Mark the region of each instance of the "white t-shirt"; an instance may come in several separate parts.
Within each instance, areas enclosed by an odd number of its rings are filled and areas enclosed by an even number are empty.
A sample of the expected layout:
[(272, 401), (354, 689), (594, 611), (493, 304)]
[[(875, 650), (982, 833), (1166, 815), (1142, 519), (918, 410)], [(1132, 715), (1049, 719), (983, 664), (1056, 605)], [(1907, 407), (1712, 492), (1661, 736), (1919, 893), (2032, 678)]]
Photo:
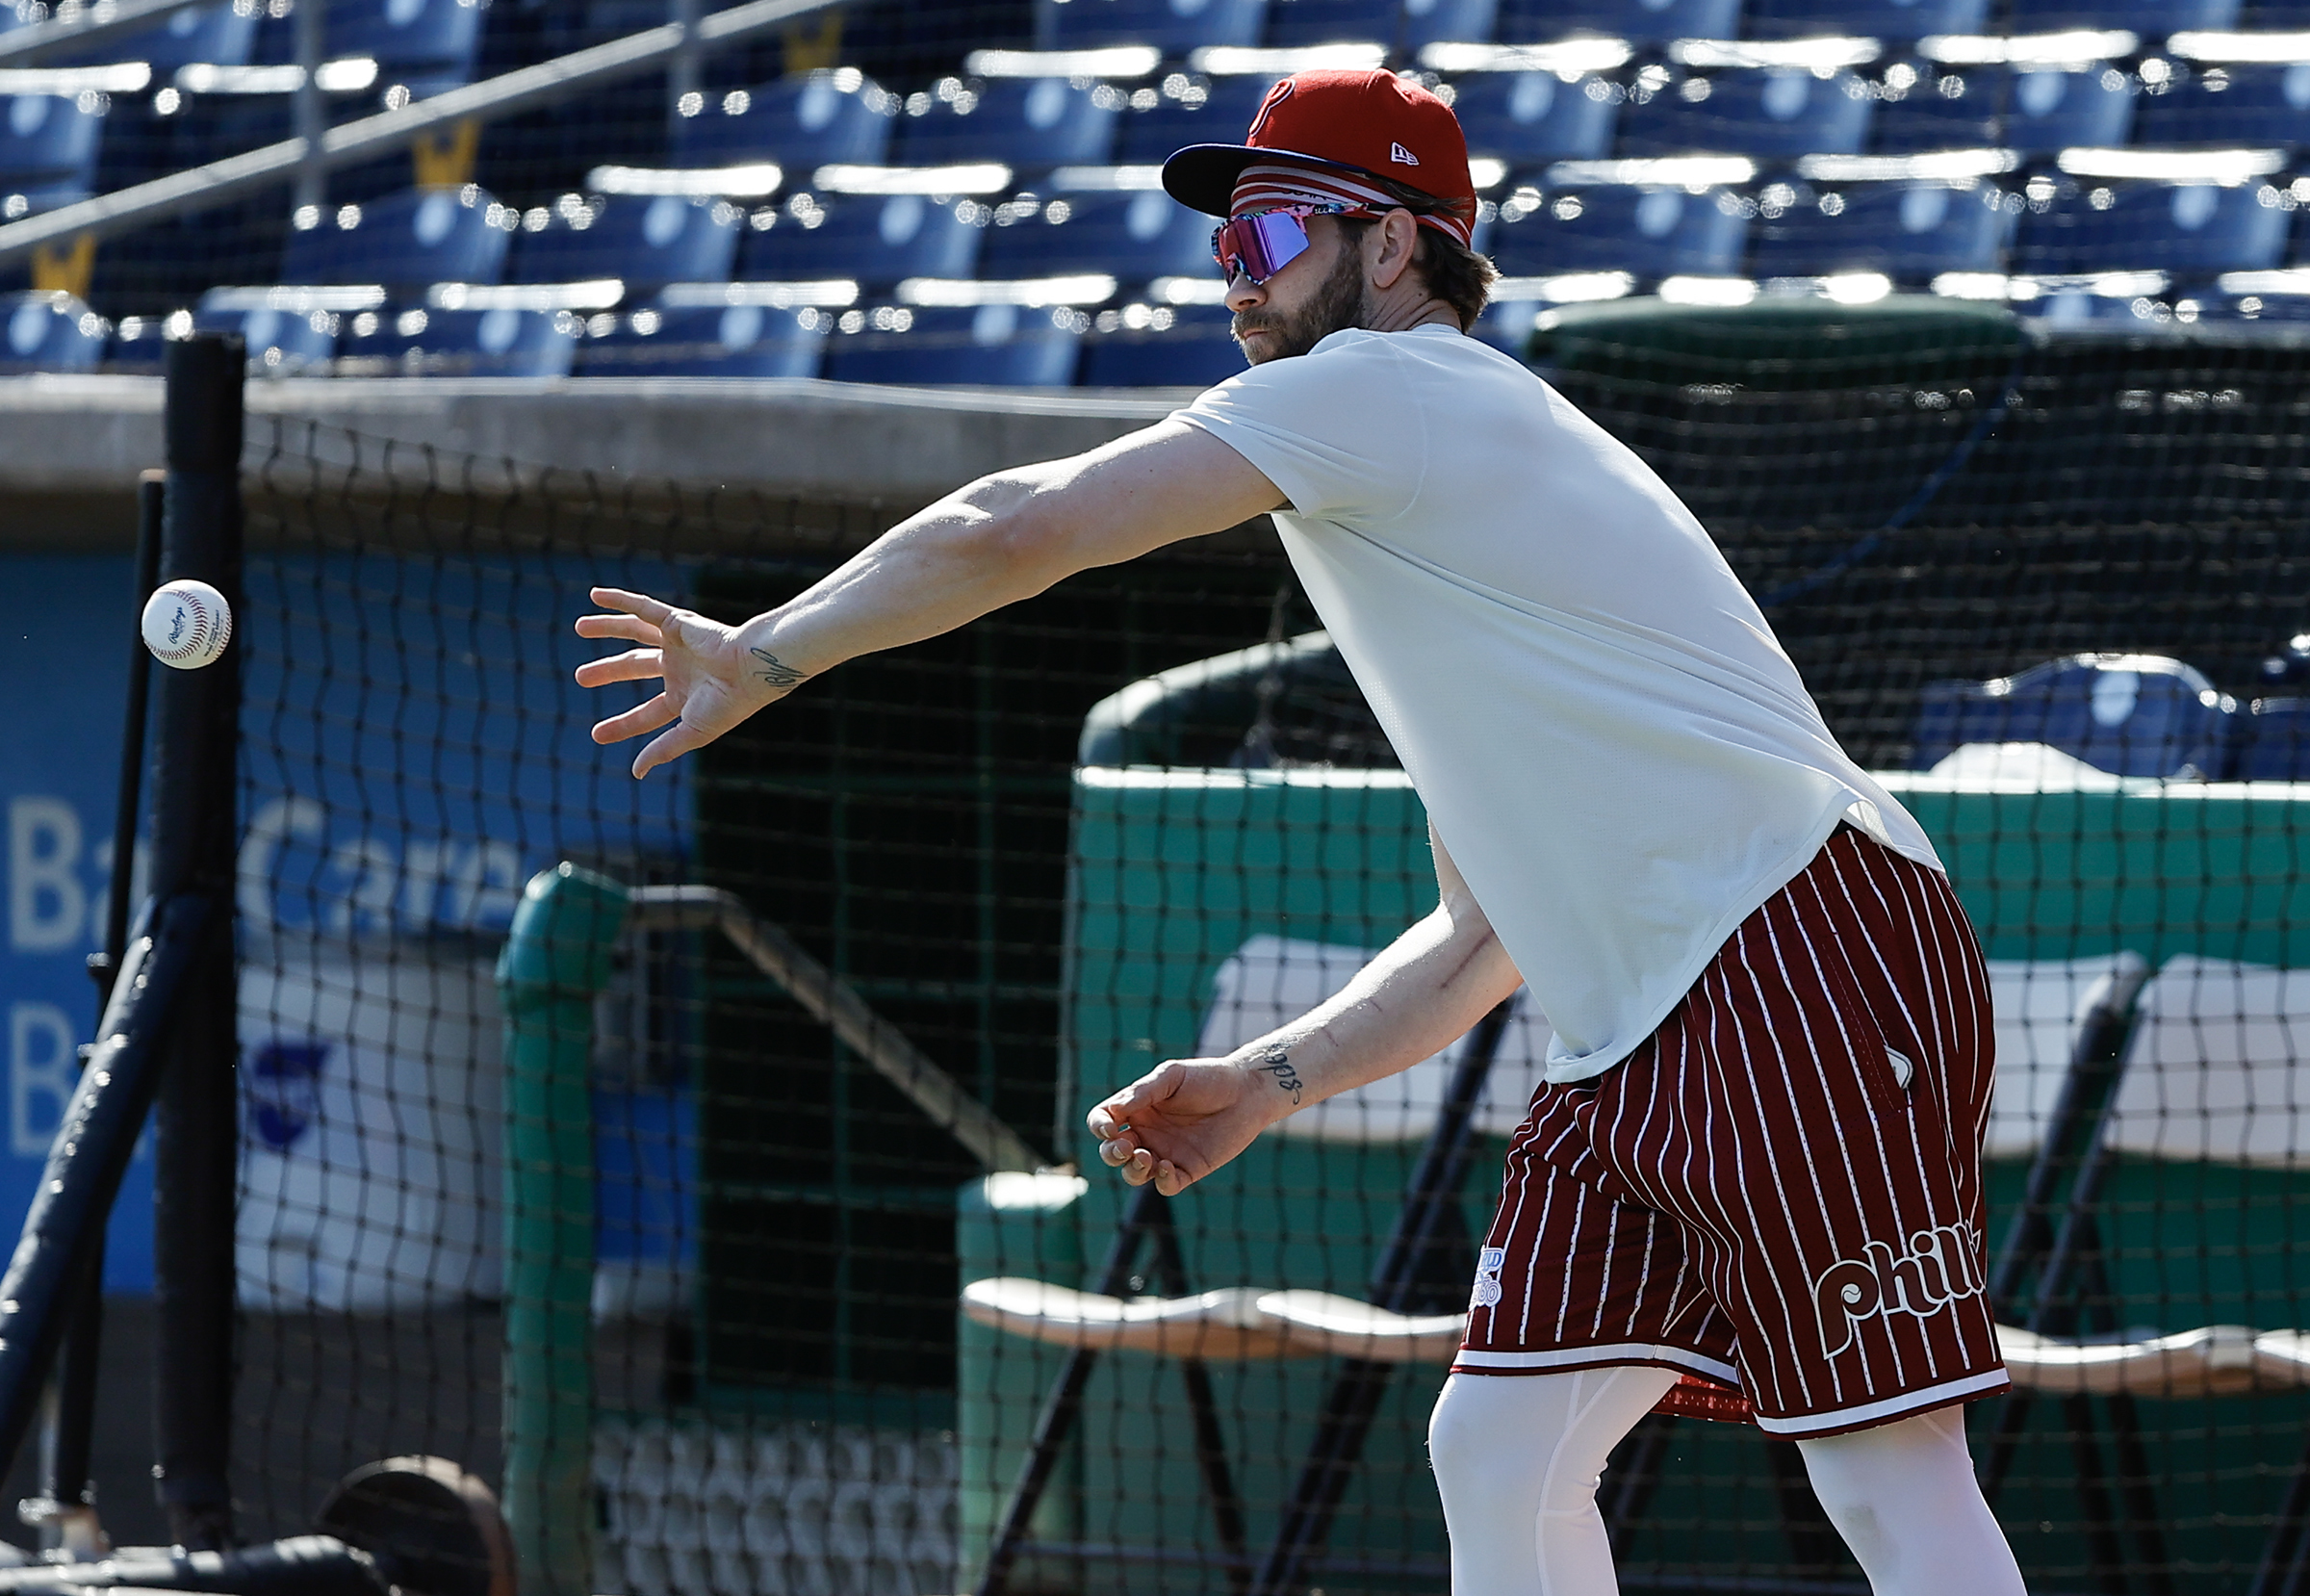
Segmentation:
[(1555, 1082), (1590, 1078), (1622, 1060), (1663, 1021), (1743, 918), (1801, 871), (1846, 817), (1910, 858), (1940, 867), (1922, 828), (1839, 748), (1760, 611), (1698, 522), (1646, 465), (1516, 360), (1446, 325), (1397, 333), (1335, 332), (1303, 356), (1266, 362), (1211, 389), (1177, 416), (1227, 443), (1273, 482), (1293, 507), (1272, 517), (1301, 581), (1394, 744), (1453, 859), (1554, 1029), (1546, 1073)]

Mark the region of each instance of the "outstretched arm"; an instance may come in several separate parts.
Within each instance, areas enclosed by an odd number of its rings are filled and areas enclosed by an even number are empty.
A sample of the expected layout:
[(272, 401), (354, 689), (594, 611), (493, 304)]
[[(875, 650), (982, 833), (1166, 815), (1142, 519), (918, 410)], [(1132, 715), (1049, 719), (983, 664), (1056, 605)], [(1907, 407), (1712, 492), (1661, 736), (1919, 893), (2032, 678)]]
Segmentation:
[(1517, 989), (1523, 980), (1431, 826), (1440, 906), (1375, 957), (1343, 990), (1308, 1014), (1220, 1059), (1171, 1060), (1093, 1108), (1087, 1119), (1105, 1161), (1135, 1186), (1151, 1180), (1168, 1197), (1237, 1156), (1263, 1130), (1300, 1107), (1404, 1069), (1447, 1046)]
[(588, 615), (576, 623), (582, 637), (622, 639), (639, 645), (625, 654), (591, 661), (575, 673), (581, 686), (654, 680), (663, 683), (656, 697), (595, 725), (594, 739), (604, 744), (658, 731), (633, 762), (635, 777), (706, 743), (810, 678), (853, 657), (938, 635), (1090, 568), (1125, 561), (1168, 543), (1222, 530), (1283, 504), (1282, 495), (1265, 476), (1211, 433), (1168, 420), (1087, 453), (982, 477), (907, 520), (802, 595), (737, 627), (725, 626), (646, 595), (597, 587), (593, 600), (616, 613)]

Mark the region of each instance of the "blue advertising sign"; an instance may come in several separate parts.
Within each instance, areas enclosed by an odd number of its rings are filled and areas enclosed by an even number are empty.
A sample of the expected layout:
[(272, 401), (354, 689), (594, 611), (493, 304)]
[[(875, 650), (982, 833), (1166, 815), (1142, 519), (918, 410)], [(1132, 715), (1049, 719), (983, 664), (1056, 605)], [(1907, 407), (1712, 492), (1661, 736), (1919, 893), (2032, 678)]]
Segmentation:
[[(0, 1005), (6, 1019), (7, 1113), (5, 1157), (0, 1157), (0, 1228), (10, 1233), (29, 1203), (48, 1146), (78, 1079), (78, 1046), (93, 1038), (97, 996), (85, 961), (101, 948), (113, 857), (113, 829), (129, 652), (135, 641), (138, 607), (131, 561), (125, 556), (15, 556), (5, 561), (9, 584), (21, 600), (0, 638), (0, 673), (17, 688), (0, 699), (0, 800), (7, 813), (7, 935), (0, 948)], [(104, 1281), (110, 1291), (149, 1291), (152, 1274), (149, 1137), (128, 1171), (109, 1234)]]
[(608, 651), (573, 633), (594, 582), (679, 592), (679, 574), (666, 562), (541, 554), (526, 559), (464, 556), (452, 561), (385, 551), (323, 555), (253, 555), (248, 562), (244, 730), (246, 791), (239, 912), (244, 932), (335, 935), (502, 933), (527, 876), (568, 856), (595, 862), (686, 855), (686, 772), (678, 768), (638, 784), (629, 774), (632, 749), (602, 749), (588, 735), (592, 721), (635, 700), (633, 689), (587, 692), (570, 679), (576, 665)]
[[(243, 1300), (367, 1303), (495, 1289), (495, 1149), (482, 1126), (496, 1103), (496, 1017), (487, 962), (528, 876), (563, 859), (663, 867), (689, 855), (689, 801), (681, 770), (630, 780), (630, 751), (593, 745), (590, 722), (635, 700), (632, 690), (592, 695), (570, 681), (576, 665), (605, 651), (570, 631), (596, 581), (678, 593), (680, 574), (666, 561), (604, 561), (563, 554), (443, 560), (393, 552), (281, 554), (258, 551), (248, 558), (244, 612), (235, 619), (244, 687), (239, 914), (243, 951)], [(0, 647), (20, 691), (0, 702), (0, 803), (7, 807), (7, 940), (0, 952), (0, 1005), (7, 1020), (8, 1126), (0, 1160), (0, 1229), (23, 1214), (96, 1017), (86, 958), (101, 940), (123, 700), (138, 601), (126, 556), (15, 556), (0, 562), (26, 604)], [(151, 1289), (151, 1165), (141, 1150), (114, 1212), (106, 1289)], [(435, 1186), (424, 1227), (442, 1255), (406, 1293), (393, 1282), (408, 1249), (372, 1268), (369, 1252), (397, 1239), (366, 1219), (380, 1192), (398, 1193), (405, 1244), (411, 1193)], [(429, 1031), (407, 1022), (412, 1001), (430, 1011)], [(455, 1166), (454, 1191), (432, 1173)]]

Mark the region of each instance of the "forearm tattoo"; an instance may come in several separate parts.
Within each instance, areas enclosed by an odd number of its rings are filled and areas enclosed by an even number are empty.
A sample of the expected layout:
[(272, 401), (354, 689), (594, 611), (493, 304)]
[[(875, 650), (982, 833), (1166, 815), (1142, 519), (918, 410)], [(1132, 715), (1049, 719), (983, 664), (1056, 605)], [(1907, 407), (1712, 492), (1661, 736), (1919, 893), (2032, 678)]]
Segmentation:
[(1286, 1049), (1280, 1046), (1270, 1046), (1259, 1055), (1259, 1062), (1251, 1067), (1255, 1071), (1270, 1073), (1281, 1090), (1288, 1092), (1296, 1107), (1301, 1100), (1303, 1084), (1297, 1075)]
[(808, 674), (786, 665), (767, 650), (757, 647), (748, 652), (760, 662), (760, 667), (755, 673), (771, 687), (790, 688), (808, 679)]

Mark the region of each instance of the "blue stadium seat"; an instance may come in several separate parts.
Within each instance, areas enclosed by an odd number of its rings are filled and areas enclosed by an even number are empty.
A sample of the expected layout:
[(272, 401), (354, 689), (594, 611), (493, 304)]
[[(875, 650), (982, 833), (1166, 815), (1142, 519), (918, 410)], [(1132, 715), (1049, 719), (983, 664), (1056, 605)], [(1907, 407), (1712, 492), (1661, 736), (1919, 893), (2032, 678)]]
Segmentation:
[(179, 10), (151, 26), (107, 39), (80, 54), (80, 64), (141, 61), (152, 65), (157, 79), (165, 79), (182, 66), (195, 64), (229, 65), (244, 64), (250, 60), (262, 15), (262, 7), (228, 3)]
[(2235, 716), (2231, 778), (2244, 781), (2310, 781), (2310, 700), (2291, 696), (2255, 699)]
[(663, 376), (814, 377), (833, 315), (816, 309), (795, 310), (743, 303), (715, 307), (647, 307), (615, 319), (611, 330), (588, 339), (578, 350), (578, 375)]
[(1761, 39), (1844, 36), (1905, 41), (1938, 34), (1978, 35), (1987, 31), (1989, 11), (1989, 0), (1748, 0), (1742, 21), (1744, 37)]
[(1551, 72), (1474, 73), (1456, 80), (1453, 107), (1464, 128), (1472, 156), (1498, 158), (1518, 165), (1564, 159), (1593, 159), (1604, 156), (1611, 148), (1622, 90), (1599, 76), (1568, 84)]
[(1519, 276), (1622, 270), (1649, 280), (1677, 274), (1728, 275), (1739, 271), (1748, 223), (1742, 201), (1726, 190), (1694, 194), (1676, 189), (1601, 187), (1559, 190), (1528, 203), (1522, 193), (1502, 205), (1490, 239), (1492, 256), (1503, 274)]
[(1369, 42), (1393, 47), (1402, 18), (1398, 0), (1268, 0), (1263, 41), (1271, 47), (1295, 47), (1338, 42)]
[(2011, 75), (2003, 67), (1968, 66), (1936, 71), (1929, 68), (1908, 89), (1886, 90), (1872, 119), (1871, 144), (1877, 151), (1887, 154), (1997, 146), (2001, 135), (2000, 113)]
[(582, 323), (573, 312), (498, 306), (487, 309), (415, 309), (399, 312), (369, 313), (350, 319), (339, 351), (347, 369), (401, 375), (553, 377), (570, 373)]
[(1269, 78), (1252, 76), (1202, 78), (1173, 73), (1155, 93), (1153, 104), (1142, 108), (1136, 103), (1121, 116), (1116, 159), (1122, 164), (1159, 164), (1179, 148), (1201, 142), (1241, 142), (1272, 83)]
[(1298, 46), (1349, 41), (1376, 42), (1389, 48), (1392, 54), (1410, 59), (1424, 45), (1441, 40), (1480, 41), (1491, 39), (1498, 0), (1269, 0), (1265, 41), (1273, 46)]
[(1064, 165), (1094, 165), (1106, 162), (1115, 143), (1116, 122), (1126, 96), (1107, 84), (1077, 86), (1063, 78), (1001, 79), (970, 83), (949, 77), (911, 105), (898, 129), (897, 161), (904, 166), (931, 167), (969, 162), (1002, 162), (1016, 170), (1037, 170)]
[(1267, 0), (1036, 0), (1036, 43), (1042, 49), (1068, 49), (1121, 43), (1156, 45), (1167, 56), (1182, 56), (1195, 47), (1217, 45), (1248, 46), (1260, 40)]
[(1232, 315), (1221, 305), (1154, 306), (1137, 304), (1100, 311), (1085, 339), (1077, 385), (1088, 387), (1210, 387), (1247, 369), (1243, 354), (1230, 334)]
[(1403, 0), (1399, 35), (1395, 42), (1395, 50), (1408, 60), (1428, 44), (1443, 41), (1489, 41), (1496, 30), (1498, 0)]
[(706, 282), (727, 280), (733, 267), (742, 215), (729, 202), (675, 195), (570, 196), (528, 215), (514, 244), (507, 281), (536, 284), (617, 278), (632, 289), (671, 282)]
[(479, 47), (483, 8), (479, 0), (329, 0), (324, 13), (325, 51), (330, 58), (365, 56), (378, 61), (381, 86), (404, 85), (419, 98), (472, 82)]
[(673, 155), (678, 166), (706, 167), (772, 160), (785, 168), (789, 186), (806, 187), (813, 170), (825, 164), (881, 165), (886, 161), (900, 100), (852, 68), (823, 70), (756, 88), (705, 96), (697, 113), (680, 118), (673, 129)]
[(944, 202), (915, 194), (842, 198), (795, 195), (771, 216), (772, 226), (761, 228), (764, 213), (757, 213), (740, 245), (738, 276), (750, 280), (798, 281), (847, 278), (871, 286), (888, 285), (910, 277), (965, 278), (972, 275), (989, 209), (967, 200)]
[(2221, 271), (2273, 269), (2283, 259), (2293, 214), (2277, 204), (2277, 191), (2250, 183), (2228, 188), (2205, 184), (2114, 183), (2063, 185), (2046, 211), (2025, 215), (2013, 253), (2015, 270), (2029, 274), (2066, 275), (2107, 270), (2162, 270), (2186, 277), (2206, 277)]
[(364, 206), (345, 206), (296, 218), (312, 224), (292, 228), (284, 252), (280, 280), (294, 284), (381, 284), (389, 288), (411, 288), (445, 282), (496, 283), (502, 267), (510, 236), (501, 223), (514, 219), (474, 185), (461, 190), (404, 191)]
[(50, 291), (0, 295), (0, 373), (91, 371), (103, 359), (109, 330), (103, 321), (73, 296)]
[(1685, 38), (1727, 39), (1737, 38), (1741, 0), (1502, 0), (1496, 26), (1498, 39), (1504, 42), (1547, 41), (1576, 35), (1603, 35), (1649, 44)]
[(1216, 219), (1186, 208), (1159, 189), (1128, 193), (1057, 194), (1030, 214), (1022, 204), (1001, 207), (995, 224), (986, 231), (977, 266), (977, 276), (988, 279), (1019, 279), (1083, 272), (1106, 272), (1124, 284), (1140, 284), (1164, 275), (1217, 276), (1210, 243)]
[(1797, 188), (1793, 200), (1778, 208), (1769, 191), (1750, 230), (1751, 268), (1758, 277), (1810, 276), (1874, 270), (1906, 285), (1924, 285), (1944, 271), (2001, 271), (2019, 204), (1990, 183), (1895, 182)]
[(2220, 776), (2223, 773), (2233, 707), (2200, 673), (2179, 661), (2148, 656), (2105, 654), (2075, 656), (2039, 665), (1998, 682), (1936, 682), (1924, 687), (1914, 730), (1912, 764), (1927, 769), (1964, 744), (2017, 742), (2047, 744), (2111, 774), (2136, 777)]
[(2121, 29), (2134, 32), (2146, 42), (2163, 39), (2169, 33), (2186, 30), (2229, 30), (2238, 24), (2242, 0), (2007, 0), (2006, 26), (2016, 35), (2080, 29)]
[(2108, 66), (2076, 70), (2023, 70), (2005, 75), (1998, 108), (1996, 143), (2031, 155), (2048, 155), (2069, 147), (2112, 147), (2126, 143), (2135, 103), (2134, 85), (2125, 74)]
[(990, 304), (967, 308), (881, 309), (845, 314), (828, 348), (823, 374), (832, 379), (889, 384), (1059, 387), (1070, 384), (1086, 318), (1073, 310), (1047, 311), (1008, 304)]
[(1749, 155), (1767, 160), (1817, 153), (1856, 153), (1865, 146), (1874, 101), (1867, 85), (1852, 73), (1840, 71), (1824, 80), (1808, 70), (1776, 68), (1692, 74), (1640, 103), (1632, 99), (1619, 116), (1618, 149), (1626, 155), (1648, 155), (1708, 152)]
[(2027, 319), (2052, 327), (2137, 327), (2168, 323), (2174, 319), (2166, 301), (2144, 293), (2107, 292), (2106, 284), (2092, 279), (2071, 279), (2046, 284), (2037, 298), (2015, 306), (2016, 312)]
[(100, 109), (84, 110), (74, 96), (38, 93), (0, 96), (0, 220), (88, 197), (91, 190), (98, 161), (100, 137), (105, 118)]
[(193, 331), (236, 333), (244, 338), (251, 370), (268, 375), (324, 374), (335, 353), (344, 317), (331, 309), (246, 304), (244, 292), (227, 290), (211, 292), (193, 313)]
[(2042, 156), (2074, 146), (2110, 147), (2126, 143), (2135, 103), (2132, 83), (2114, 68), (2010, 71), (2002, 67), (1968, 66), (1923, 79), (1900, 98), (1883, 101), (1876, 116), (1875, 148), (1886, 153), (1966, 147), (2004, 146)]
[(184, 330), (190, 331), (190, 312), (178, 312), (172, 317), (149, 316), (123, 317), (114, 325), (104, 352), (103, 364), (115, 372), (157, 374), (163, 370), (170, 320), (181, 319)]
[(2137, 145), (2155, 147), (2204, 145), (2222, 147), (2290, 146), (2310, 143), (2310, 63), (2277, 65), (2235, 65), (2182, 74), (2162, 92), (2143, 94), (2137, 103), (2132, 139)]
[(2265, 322), (2282, 323), (2310, 322), (2310, 285), (2301, 285), (2287, 293), (2272, 293), (2249, 288), (2195, 290), (2176, 299), (2177, 318), (2211, 322)]

